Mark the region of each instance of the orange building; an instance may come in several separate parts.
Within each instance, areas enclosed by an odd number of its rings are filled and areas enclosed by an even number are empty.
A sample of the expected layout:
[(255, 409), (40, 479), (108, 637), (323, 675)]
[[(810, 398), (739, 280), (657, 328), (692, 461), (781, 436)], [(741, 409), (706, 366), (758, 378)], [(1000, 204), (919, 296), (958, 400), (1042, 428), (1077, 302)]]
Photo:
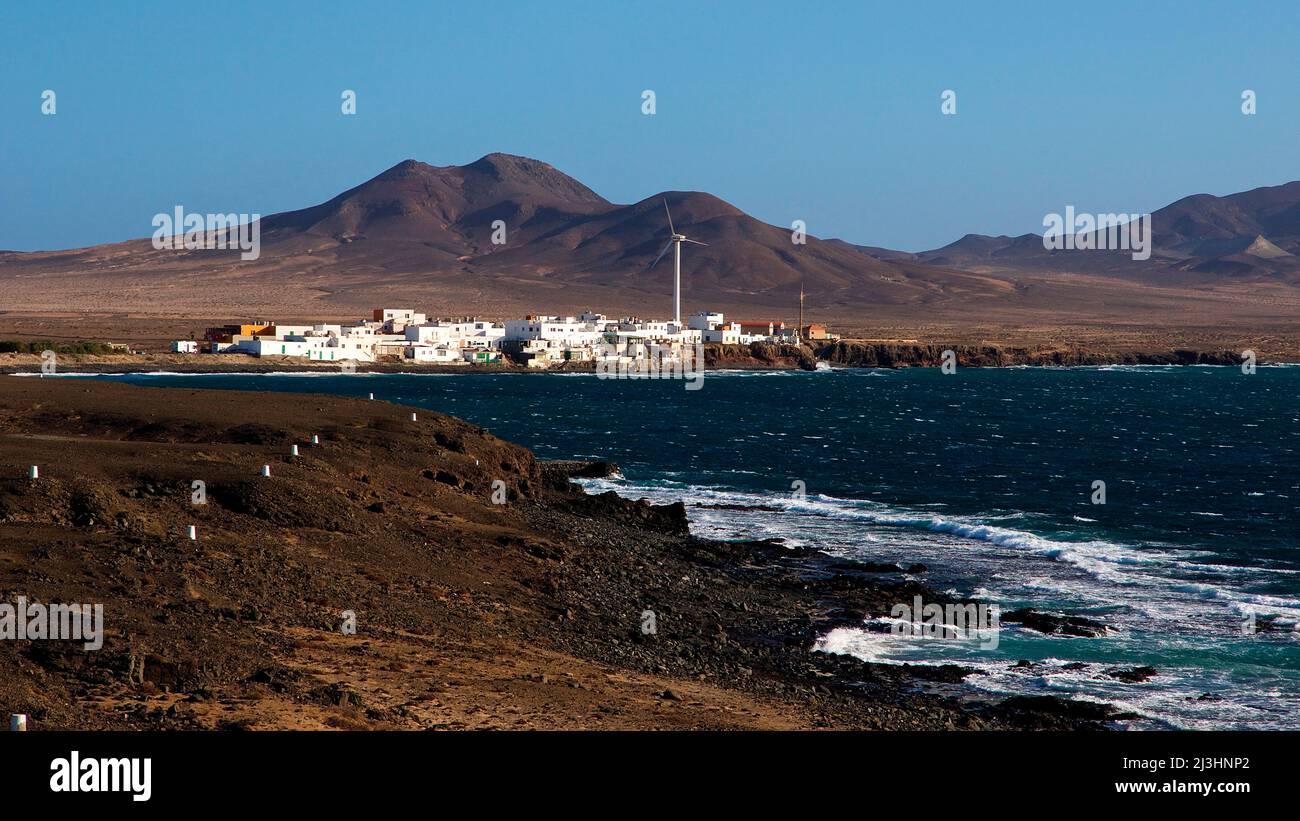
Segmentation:
[(275, 326), (267, 323), (246, 323), (212, 327), (205, 330), (204, 339), (213, 342), (219, 342), (228, 343), (234, 341), (236, 337), (248, 337), (269, 335), (275, 336)]

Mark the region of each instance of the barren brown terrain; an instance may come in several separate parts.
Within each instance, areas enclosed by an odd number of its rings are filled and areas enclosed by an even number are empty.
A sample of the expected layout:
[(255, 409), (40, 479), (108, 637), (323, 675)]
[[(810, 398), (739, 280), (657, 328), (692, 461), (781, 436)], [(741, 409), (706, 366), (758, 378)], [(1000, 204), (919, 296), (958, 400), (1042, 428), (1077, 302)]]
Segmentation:
[[(375, 401), (281, 394), (143, 388), (80, 380), (0, 377), (0, 591), (44, 603), (103, 603), (105, 632), (102, 650), (85, 651), (79, 641), (0, 641), (0, 709), (29, 714), (33, 729), (394, 728), (1059, 728), (1089, 726), (1120, 719), (1110, 707), (1045, 698), (979, 699), (961, 685), (963, 669), (880, 667), (809, 650), (820, 631), (885, 610), (899, 596), (938, 596), (898, 568), (837, 564), (819, 552), (767, 543), (712, 543), (687, 535), (684, 508), (583, 494), (567, 478), (602, 466), (537, 463), (531, 453), (454, 418)], [(206, 503), (194, 504), (193, 481), (205, 482)], [(505, 483), (505, 504), (492, 500), (494, 481)], [(657, 630), (642, 630), (647, 609), (657, 614)], [(348, 610), (356, 615), (355, 635), (342, 630)]]
[[(1044, 252), (1040, 237), (968, 237), (935, 251), (912, 254), (808, 236), (806, 244), (792, 244), (789, 228), (768, 225), (707, 192), (665, 191), (628, 205), (615, 204), (545, 162), (492, 153), (467, 166), (438, 166), (407, 160), (323, 204), (262, 219), (260, 259), (243, 261), (231, 250), (156, 250), (147, 239), (62, 251), (0, 252), (0, 339), (110, 340), (162, 351), (169, 340), (201, 337), (204, 327), (236, 321), (333, 322), (360, 319), (379, 306), (407, 306), (438, 317), (471, 315), (496, 321), (536, 313), (666, 316), (671, 312), (672, 261), (650, 268), (669, 231), (663, 205), (670, 205), (679, 230), (709, 245), (688, 247), (683, 259), (683, 309), (722, 310), (732, 319), (798, 321), (800, 288), (805, 292), (804, 320), (826, 323), (848, 339), (942, 345), (1086, 346), (1093, 350), (1250, 349), (1275, 358), (1300, 359), (1300, 267), (1300, 182), (1221, 197), (1192, 195), (1155, 213), (1155, 255), (1144, 264), (1112, 252)], [(509, 229), (502, 245), (490, 240), (497, 219)]]

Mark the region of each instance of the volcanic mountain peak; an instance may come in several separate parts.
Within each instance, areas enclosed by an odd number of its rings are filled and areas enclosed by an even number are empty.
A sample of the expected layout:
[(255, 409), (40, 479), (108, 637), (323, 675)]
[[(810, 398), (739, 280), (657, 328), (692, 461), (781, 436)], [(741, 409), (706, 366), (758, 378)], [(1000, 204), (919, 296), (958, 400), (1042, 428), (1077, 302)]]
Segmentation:
[(971, 233), (967, 234), (937, 251), (953, 251), (960, 250), (972, 253), (987, 255), (1012, 243), (1013, 237), (1006, 235), (993, 236)]
[(488, 154), (464, 166), (435, 166), (412, 159), (404, 160), (342, 196), (357, 192), (392, 194), (423, 187), (427, 191), (459, 194), (469, 206), (485, 207), (505, 200), (528, 201), (533, 204), (564, 205), (576, 206), (568, 210), (587, 211), (594, 207), (609, 207), (608, 201), (572, 177), (546, 163), (526, 157), (497, 152)]
[(1281, 185), (1262, 187), (1222, 197), (1206, 194), (1198, 194), (1183, 198), (1155, 212), (1153, 220), (1158, 242), (1168, 246), (1177, 246), (1209, 240), (1236, 238), (1252, 238), (1259, 235), (1271, 237), (1275, 241), (1300, 235), (1300, 180)]
[(436, 172), (438, 167), (413, 159), (408, 158), (398, 163), (377, 175), (368, 182), (373, 182), (381, 180), (389, 180), (423, 173)]
[(479, 175), (511, 189), (527, 190), (532, 193), (548, 192), (558, 200), (601, 205), (609, 205), (608, 201), (572, 177), (560, 171), (548, 163), (522, 156), (493, 152), (462, 168), (467, 180)]
[[(262, 228), (269, 233), (285, 229), (349, 241), (358, 238), (418, 241), (460, 254), (483, 245), (470, 238), (499, 219), (507, 221), (512, 229), (528, 229), (534, 234), (554, 227), (559, 218), (604, 212), (612, 204), (573, 178), (538, 160), (495, 152), (465, 166), (435, 166), (408, 158), (369, 180), (318, 206), (268, 217)], [(546, 217), (534, 221), (539, 212)]]
[[(683, 295), (689, 304), (749, 314), (796, 306), (801, 288), (815, 304), (844, 315), (914, 306), (970, 305), (974, 299), (1016, 307), (1034, 300), (1055, 310), (1056, 272), (1101, 275), (1145, 283), (1202, 285), (1262, 278), (1300, 285), (1300, 181), (1223, 197), (1197, 194), (1153, 214), (1155, 247), (1149, 260), (1136, 261), (1129, 254), (1049, 251), (1038, 234), (991, 236), (969, 234), (943, 248), (915, 254), (813, 237), (796, 238), (788, 225), (768, 224), (708, 192), (668, 190), (629, 204), (614, 204), (544, 161), (492, 152), (466, 165), (435, 166), (408, 158), (320, 205), (262, 218), (262, 254), (255, 263), (211, 254), (161, 252), (144, 240), (74, 251), (0, 255), (0, 293), (31, 284), (21, 303), (66, 307), (66, 291), (49, 303), (54, 275), (95, 299), (84, 304), (132, 307), (129, 297), (143, 287), (175, 287), (198, 304), (231, 304), (233, 314), (269, 307), (291, 292), (296, 314), (304, 300), (318, 300), (336, 310), (367, 309), (379, 297), (414, 303), (434, 301), (444, 313), (479, 312), (499, 317), (536, 309), (567, 310), (599, 304), (611, 310), (664, 311), (671, 291), (672, 262), (650, 269), (669, 237), (667, 202), (676, 231), (707, 245), (685, 248), (682, 261)], [(187, 275), (197, 283), (193, 288), (176, 286)], [(264, 294), (254, 306), (245, 295), (254, 291)]]
[(629, 207), (630, 212), (638, 216), (661, 217), (665, 231), (669, 228), (663, 205), (667, 203), (675, 227), (680, 229), (693, 223), (698, 223), (721, 217), (734, 217), (745, 216), (744, 212), (727, 201), (706, 192), (673, 190), (658, 193), (644, 199)]

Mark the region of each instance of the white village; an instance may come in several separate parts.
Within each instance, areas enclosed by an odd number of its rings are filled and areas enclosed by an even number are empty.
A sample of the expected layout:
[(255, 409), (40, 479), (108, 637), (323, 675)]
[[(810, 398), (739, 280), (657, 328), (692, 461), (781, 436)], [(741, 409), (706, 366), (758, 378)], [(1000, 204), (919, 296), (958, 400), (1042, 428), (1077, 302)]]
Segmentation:
[(241, 353), (261, 357), (290, 357), (323, 362), (368, 363), (396, 359), (413, 363), (449, 365), (491, 364), (505, 359), (529, 368), (546, 369), (570, 363), (587, 363), (624, 372), (642, 367), (690, 367), (692, 363), (703, 364), (703, 344), (798, 343), (833, 339), (823, 324), (803, 325), (803, 294), (800, 290), (799, 324), (788, 328), (784, 321), (727, 321), (722, 313), (704, 309), (681, 321), (681, 251), (683, 243), (706, 245), (677, 232), (668, 213), (671, 236), (650, 268), (654, 268), (671, 247), (674, 251), (673, 319), (645, 320), (635, 317), (613, 318), (589, 311), (577, 316), (533, 315), (497, 322), (471, 317), (433, 319), (410, 308), (375, 308), (371, 317), (351, 324), (289, 324), (257, 322), (208, 328), (202, 340), (179, 340), (172, 343), (173, 353)]
[(831, 338), (823, 325), (789, 328), (781, 321), (726, 321), (722, 313), (701, 310), (686, 320), (643, 320), (632, 316), (615, 319), (591, 311), (577, 316), (532, 315), (499, 323), (474, 318), (428, 319), (426, 315), (407, 308), (375, 309), (371, 318), (351, 324), (322, 323), (306, 325), (257, 322), (208, 328), (202, 340), (179, 340), (172, 343), (173, 353), (241, 353), (261, 357), (293, 357), (312, 361), (369, 363), (394, 358), (413, 363), (456, 365), (486, 364), (500, 361), (503, 356), (530, 368), (548, 368), (570, 362), (627, 365), (652, 358), (688, 359), (696, 348), (705, 344), (791, 343)]

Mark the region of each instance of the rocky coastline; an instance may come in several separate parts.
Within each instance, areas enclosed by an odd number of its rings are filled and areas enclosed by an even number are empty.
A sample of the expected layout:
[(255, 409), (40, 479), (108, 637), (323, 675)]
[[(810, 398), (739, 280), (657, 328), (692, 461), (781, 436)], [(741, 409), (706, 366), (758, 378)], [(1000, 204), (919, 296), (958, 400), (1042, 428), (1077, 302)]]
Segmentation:
[[(958, 367), (1067, 367), (1121, 365), (1207, 365), (1240, 366), (1243, 353), (1225, 349), (1140, 349), (1094, 348), (1084, 345), (1049, 345), (1027, 346), (884, 342), (841, 340), (798, 345), (767, 343), (736, 345), (709, 344), (704, 346), (705, 365), (708, 370), (812, 370), (822, 362), (834, 367), (873, 368), (940, 367), (946, 351), (952, 350)], [(341, 373), (338, 363), (316, 363), (290, 357), (257, 358), (245, 355), (224, 355), (143, 353), (131, 355), (63, 355), (58, 362), (58, 372), (109, 374), (148, 373)], [(595, 372), (594, 364), (577, 362), (536, 370), (508, 361), (490, 364), (447, 365), (385, 361), (358, 364), (354, 372), (450, 374)], [(42, 359), (29, 354), (0, 354), (0, 374), (40, 373)], [(1300, 361), (1297, 357), (1260, 358), (1260, 364)]]
[[(879, 665), (811, 650), (816, 639), (836, 626), (856, 625), (915, 595), (946, 601), (923, 583), (924, 566), (859, 565), (774, 542), (714, 542), (690, 536), (686, 507), (586, 494), (570, 478), (618, 473), (611, 463), (544, 463), (527, 451), (453, 417), (379, 402), (320, 396), (150, 388), (69, 380), (13, 379), (0, 388), (0, 590), (39, 602), (103, 602), (107, 634), (100, 652), (57, 641), (0, 642), (0, 707), (31, 715), (34, 729), (603, 728), (644, 729), (1075, 729), (1111, 727), (1128, 718), (1109, 706), (1051, 698), (996, 698), (962, 683), (973, 672), (959, 668)], [(204, 502), (195, 504), (195, 481), (203, 482)]]

